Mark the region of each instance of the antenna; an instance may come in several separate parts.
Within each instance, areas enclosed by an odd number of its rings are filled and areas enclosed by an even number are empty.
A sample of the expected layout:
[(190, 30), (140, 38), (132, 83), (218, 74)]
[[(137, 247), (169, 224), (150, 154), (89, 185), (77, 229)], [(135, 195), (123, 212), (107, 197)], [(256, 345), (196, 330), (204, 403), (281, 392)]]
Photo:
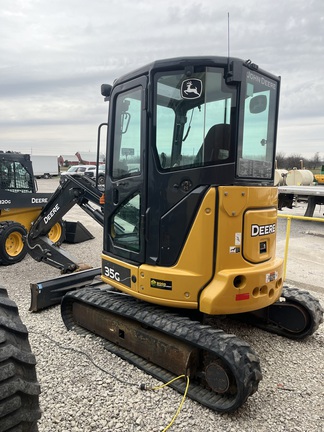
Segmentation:
[(227, 31), (228, 35), (227, 35), (228, 37), (228, 60), (230, 56), (230, 15), (228, 11), (228, 33)]

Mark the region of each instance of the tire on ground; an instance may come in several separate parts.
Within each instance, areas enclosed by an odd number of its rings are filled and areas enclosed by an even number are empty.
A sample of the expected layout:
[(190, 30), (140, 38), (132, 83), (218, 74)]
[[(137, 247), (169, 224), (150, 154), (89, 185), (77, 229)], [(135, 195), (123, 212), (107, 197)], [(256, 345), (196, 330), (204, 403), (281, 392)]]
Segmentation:
[(49, 232), (48, 234), (48, 238), (54, 243), (58, 243), (60, 245), (63, 243), (66, 237), (66, 228), (65, 223), (63, 220), (59, 220), (52, 228)]
[(4, 288), (0, 287), (0, 432), (10, 431), (31, 432), (38, 432), (37, 421), (41, 416), (41, 412), (39, 406), (39, 401), (40, 387), (37, 381), (36, 371), (35, 366), (36, 362), (35, 357), (32, 353), (28, 339), (28, 332), (25, 326), (20, 319), (18, 309), (15, 303), (8, 298), (7, 292)]
[(27, 252), (27, 248), (24, 242), (24, 237), (26, 236), (27, 232), (24, 226), (17, 222), (13, 221), (7, 221), (0, 224), (0, 264), (7, 265), (14, 264), (22, 260), (26, 256)]
[(98, 183), (99, 185), (103, 185), (105, 182), (105, 177), (103, 176), (99, 176), (98, 179)]

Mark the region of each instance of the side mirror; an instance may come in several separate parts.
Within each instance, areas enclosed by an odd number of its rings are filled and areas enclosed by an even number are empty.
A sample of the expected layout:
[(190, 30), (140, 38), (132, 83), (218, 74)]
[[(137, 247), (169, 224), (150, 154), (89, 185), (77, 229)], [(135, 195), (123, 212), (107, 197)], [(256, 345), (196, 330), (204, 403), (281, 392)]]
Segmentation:
[(264, 95), (259, 95), (254, 97), (250, 100), (250, 104), (249, 108), (251, 113), (254, 114), (258, 114), (265, 111), (267, 107), (267, 97)]
[(111, 85), (107, 84), (102, 84), (101, 87), (101, 95), (105, 97), (105, 98), (109, 98), (111, 93), (112, 87)]

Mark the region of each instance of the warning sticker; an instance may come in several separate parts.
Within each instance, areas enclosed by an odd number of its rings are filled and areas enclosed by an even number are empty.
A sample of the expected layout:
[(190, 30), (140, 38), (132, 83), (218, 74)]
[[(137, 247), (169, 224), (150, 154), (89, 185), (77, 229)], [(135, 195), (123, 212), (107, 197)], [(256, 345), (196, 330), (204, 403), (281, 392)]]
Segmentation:
[(240, 247), (236, 246), (230, 246), (229, 251), (230, 254), (237, 253), (241, 252), (240, 251)]
[(275, 271), (267, 274), (266, 275), (266, 283), (268, 283), (277, 279), (278, 277), (278, 272)]

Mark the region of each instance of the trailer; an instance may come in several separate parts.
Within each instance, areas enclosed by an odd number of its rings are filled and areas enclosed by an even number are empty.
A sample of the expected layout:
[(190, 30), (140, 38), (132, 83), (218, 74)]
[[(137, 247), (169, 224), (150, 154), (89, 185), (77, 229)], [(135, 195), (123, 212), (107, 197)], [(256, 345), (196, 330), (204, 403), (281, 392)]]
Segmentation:
[(308, 205), (307, 206), (304, 216), (313, 217), (314, 212), (316, 205), (320, 205), (324, 204), (324, 186), (283, 186), (278, 187), (279, 200), (278, 207), (280, 211), (284, 207), (292, 208), (293, 200), (302, 197), (307, 200)]
[(50, 178), (53, 176), (59, 176), (59, 171), (58, 160), (57, 156), (39, 155), (30, 155), (31, 160), (33, 165), (33, 169), (35, 177), (40, 178)]

